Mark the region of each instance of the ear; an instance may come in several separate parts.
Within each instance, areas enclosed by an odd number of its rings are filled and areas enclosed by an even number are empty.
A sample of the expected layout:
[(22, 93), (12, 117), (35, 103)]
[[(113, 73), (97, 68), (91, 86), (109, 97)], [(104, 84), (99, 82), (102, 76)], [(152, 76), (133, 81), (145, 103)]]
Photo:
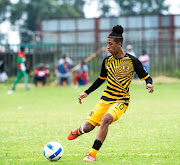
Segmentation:
[(120, 47), (122, 47), (122, 43), (120, 41), (118, 44), (118, 47), (122, 48)]

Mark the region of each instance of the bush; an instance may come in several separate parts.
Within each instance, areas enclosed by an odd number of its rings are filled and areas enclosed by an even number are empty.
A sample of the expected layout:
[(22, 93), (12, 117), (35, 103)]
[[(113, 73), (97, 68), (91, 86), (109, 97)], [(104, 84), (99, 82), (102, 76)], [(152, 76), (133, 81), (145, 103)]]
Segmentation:
[(180, 78), (180, 70), (177, 70), (173, 72), (173, 77), (175, 77)]

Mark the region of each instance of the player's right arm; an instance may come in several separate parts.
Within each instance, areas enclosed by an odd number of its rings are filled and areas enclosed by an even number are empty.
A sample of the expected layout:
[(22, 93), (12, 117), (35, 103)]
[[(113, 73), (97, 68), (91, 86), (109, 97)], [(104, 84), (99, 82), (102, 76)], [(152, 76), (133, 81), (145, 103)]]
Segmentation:
[(107, 78), (107, 69), (105, 67), (105, 61), (106, 57), (103, 61), (101, 69), (101, 71), (100, 75), (95, 81), (86, 91), (81, 94), (80, 93), (78, 100), (79, 98), (79, 103), (82, 104), (82, 100), (81, 102), (82, 99), (87, 97), (88, 95), (99, 87), (104, 83)]

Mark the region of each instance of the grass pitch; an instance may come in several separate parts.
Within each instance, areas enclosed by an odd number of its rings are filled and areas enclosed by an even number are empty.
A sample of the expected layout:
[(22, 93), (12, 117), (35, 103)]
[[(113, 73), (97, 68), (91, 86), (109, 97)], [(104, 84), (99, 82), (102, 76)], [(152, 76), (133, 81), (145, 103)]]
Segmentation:
[[(114, 165), (125, 164), (123, 165), (163, 164), (172, 165), (180, 163), (180, 131), (179, 127), (180, 109), (180, 83), (162, 83), (154, 84), (155, 90), (154, 94), (149, 94), (145, 88), (145, 84), (132, 83), (131, 90), (131, 101), (127, 112), (116, 122), (111, 125), (106, 139), (97, 156), (97, 162), (89, 163), (82, 162), (82, 160), (90, 150), (95, 139), (98, 128), (87, 134), (80, 137), (73, 141), (68, 141), (67, 136), (70, 131), (84, 123), (86, 117), (98, 101), (106, 85), (104, 85), (92, 93), (84, 100), (82, 105), (78, 104), (78, 95), (88, 87), (81, 87), (77, 88), (71, 87), (59, 87), (53, 86), (36, 88), (32, 86), (29, 92), (25, 91), (24, 87), (18, 86), (16, 91), (12, 93), (8, 92), (12, 86), (0, 84), (0, 165), (18, 165), (22, 164), (33, 165), (59, 164), (68, 165), (90, 164), (99, 165)], [(50, 162), (43, 156), (43, 149), (46, 143), (51, 141), (56, 141), (62, 144), (64, 151), (63, 157), (57, 162)]]

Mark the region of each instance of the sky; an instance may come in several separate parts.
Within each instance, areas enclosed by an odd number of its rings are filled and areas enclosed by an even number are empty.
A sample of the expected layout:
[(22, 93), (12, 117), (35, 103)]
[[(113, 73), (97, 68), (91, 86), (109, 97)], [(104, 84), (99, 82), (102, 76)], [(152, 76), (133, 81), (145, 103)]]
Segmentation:
[[(98, 6), (98, 4), (96, 0), (93, 1), (94, 0), (91, 0), (92, 2), (91, 5), (86, 5), (84, 10), (85, 12), (85, 14), (86, 18), (90, 18), (99, 17), (99, 13), (100, 14), (97, 8)], [(180, 14), (180, 0), (165, 0), (165, 4), (170, 5), (169, 12), (171, 14)], [(116, 4), (112, 1), (110, 1), (110, 5), (112, 6), (112, 10), (110, 12), (116, 15), (119, 13), (115, 12), (117, 10), (113, 10), (117, 8), (114, 4)], [(91, 10), (94, 9), (94, 11)], [(91, 12), (88, 11), (93, 11)]]
[[(17, 31), (11, 29), (11, 27), (8, 21), (4, 22), (6, 23), (0, 24), (0, 33), (5, 33), (9, 34), (7, 36), (9, 44), (16, 44), (20, 43), (19, 35)], [(99, 17), (100, 13), (98, 10), (98, 4), (96, 0), (91, 0), (91, 5), (87, 5), (84, 7), (85, 17), (88, 18), (94, 18)], [(171, 14), (180, 14), (180, 0), (165, 0), (165, 3), (169, 5), (170, 5), (169, 12)], [(118, 14), (115, 9), (118, 9), (113, 1), (110, 1), (110, 5), (112, 6), (112, 10), (110, 12), (115, 15), (117, 15)], [(15, 3), (19, 0), (10, 0)], [(93, 12), (92, 10), (93, 8)], [(90, 11), (92, 12), (89, 12)]]

